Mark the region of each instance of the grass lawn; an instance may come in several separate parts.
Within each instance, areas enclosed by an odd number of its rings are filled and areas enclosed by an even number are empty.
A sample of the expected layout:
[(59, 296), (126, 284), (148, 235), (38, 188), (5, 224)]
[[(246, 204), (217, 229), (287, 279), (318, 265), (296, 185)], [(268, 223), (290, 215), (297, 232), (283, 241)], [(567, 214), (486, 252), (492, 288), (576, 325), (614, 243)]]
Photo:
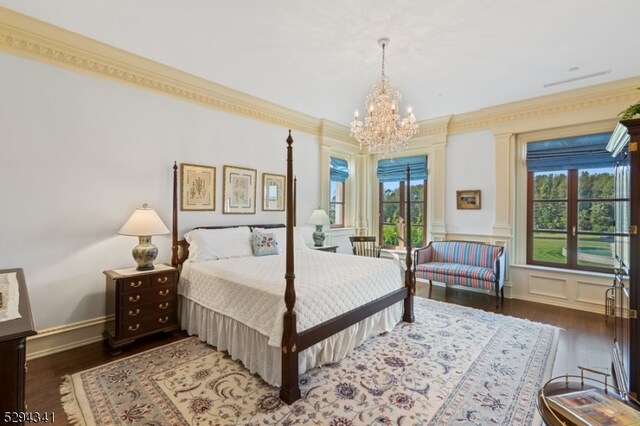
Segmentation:
[[(567, 259), (563, 254), (563, 248), (567, 245), (566, 236), (560, 234), (542, 233), (534, 233), (534, 250), (533, 257), (536, 261), (565, 264)], [(607, 256), (611, 256), (611, 244), (606, 241), (602, 241), (599, 236), (587, 236), (579, 238), (579, 251), (586, 253)], [(580, 260), (579, 263), (586, 266), (601, 266), (610, 267), (610, 265), (596, 263)]]

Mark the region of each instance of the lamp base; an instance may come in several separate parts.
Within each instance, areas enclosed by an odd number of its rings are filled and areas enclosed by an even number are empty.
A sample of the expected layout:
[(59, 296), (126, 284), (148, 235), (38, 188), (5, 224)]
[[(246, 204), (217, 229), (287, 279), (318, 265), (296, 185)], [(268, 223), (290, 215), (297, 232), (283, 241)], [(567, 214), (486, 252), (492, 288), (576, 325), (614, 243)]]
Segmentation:
[(151, 236), (139, 236), (139, 244), (132, 249), (132, 254), (134, 259), (138, 265), (137, 270), (141, 271), (154, 270), (154, 265), (153, 263), (157, 257), (158, 251), (157, 247), (151, 243)]
[(313, 234), (314, 246), (317, 247), (322, 247), (325, 239), (325, 235), (323, 231), (323, 226), (321, 225), (316, 225), (316, 230)]

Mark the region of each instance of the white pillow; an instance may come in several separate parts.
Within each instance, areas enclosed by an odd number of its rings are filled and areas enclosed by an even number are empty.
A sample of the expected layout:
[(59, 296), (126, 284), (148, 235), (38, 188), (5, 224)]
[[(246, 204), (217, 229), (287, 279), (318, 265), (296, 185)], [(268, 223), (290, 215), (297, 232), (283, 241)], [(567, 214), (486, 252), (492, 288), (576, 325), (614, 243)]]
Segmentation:
[(222, 259), (236, 257), (253, 256), (251, 244), (251, 232), (248, 226), (218, 229), (196, 229), (185, 234), (185, 239), (189, 244), (189, 258), (193, 261), (204, 261)]
[[(286, 227), (279, 228), (253, 228), (258, 231), (274, 233), (276, 239), (278, 250), (278, 254), (281, 255), (286, 254)], [(294, 228), (293, 243), (294, 241), (294, 250), (299, 250), (308, 249), (301, 231), (297, 228)]]

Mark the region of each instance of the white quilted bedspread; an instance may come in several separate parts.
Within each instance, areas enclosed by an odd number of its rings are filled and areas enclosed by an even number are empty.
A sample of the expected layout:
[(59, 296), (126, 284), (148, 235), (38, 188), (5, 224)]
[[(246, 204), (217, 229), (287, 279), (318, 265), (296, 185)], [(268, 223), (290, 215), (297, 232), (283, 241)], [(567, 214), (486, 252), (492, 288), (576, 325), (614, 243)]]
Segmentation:
[[(245, 324), (269, 338), (269, 345), (278, 347), (281, 342), (283, 330), (285, 279), (285, 255), (236, 258), (203, 262), (185, 262), (179, 284), (179, 294), (208, 308)], [(297, 332), (303, 331), (391, 292), (403, 286), (403, 274), (400, 264), (395, 260), (370, 258), (311, 250), (296, 250), (295, 255), (295, 275), (296, 303), (294, 309), (297, 314)]]

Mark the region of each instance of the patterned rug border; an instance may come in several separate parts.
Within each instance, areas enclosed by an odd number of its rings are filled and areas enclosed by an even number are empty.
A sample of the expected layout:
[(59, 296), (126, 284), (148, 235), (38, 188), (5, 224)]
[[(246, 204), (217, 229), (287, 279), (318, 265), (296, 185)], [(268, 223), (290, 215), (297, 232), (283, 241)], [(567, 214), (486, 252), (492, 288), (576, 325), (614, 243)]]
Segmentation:
[[(202, 343), (197, 336), (190, 336), (164, 345), (110, 361), (91, 368), (79, 371), (62, 377), (63, 381), (60, 386), (61, 402), (70, 424), (89, 425), (94, 423), (93, 415), (89, 420), (81, 407), (89, 407), (89, 401), (86, 394), (82, 392), (84, 385), (82, 379), (82, 375), (96, 370), (103, 369), (111, 365), (126, 362), (131, 359), (142, 357), (156, 351), (169, 349), (173, 346), (189, 344), (190, 341)], [(497, 316), (503, 317), (502, 321), (512, 321), (522, 324), (529, 324), (550, 329), (553, 333), (550, 344), (545, 354), (546, 361), (543, 369), (540, 373), (543, 383), (551, 377), (556, 360), (561, 328), (553, 325), (512, 316), (501, 313), (488, 311), (476, 308), (424, 298), (415, 298), (417, 304), (432, 304), (439, 305), (449, 310), (454, 314), (461, 312), (466, 312), (486, 318)], [(536, 410), (533, 415), (532, 424), (541, 424), (541, 419)]]
[[(87, 373), (99, 369), (104, 368), (112, 364), (120, 363), (132, 358), (143, 356), (148, 353), (160, 350), (164, 350), (174, 345), (184, 344), (188, 340), (199, 340), (197, 336), (190, 336), (185, 338), (143, 351), (135, 353), (131, 355), (101, 364), (97, 366), (79, 371), (74, 373), (62, 376), (62, 382), (59, 388), (61, 396), (61, 402), (64, 410), (67, 415), (70, 424), (87, 425), (89, 424), (82, 413), (80, 400), (78, 402), (78, 393), (76, 389), (83, 386), (74, 379), (74, 375), (78, 377), (83, 373)], [(87, 403), (85, 398), (80, 398), (82, 399)]]

